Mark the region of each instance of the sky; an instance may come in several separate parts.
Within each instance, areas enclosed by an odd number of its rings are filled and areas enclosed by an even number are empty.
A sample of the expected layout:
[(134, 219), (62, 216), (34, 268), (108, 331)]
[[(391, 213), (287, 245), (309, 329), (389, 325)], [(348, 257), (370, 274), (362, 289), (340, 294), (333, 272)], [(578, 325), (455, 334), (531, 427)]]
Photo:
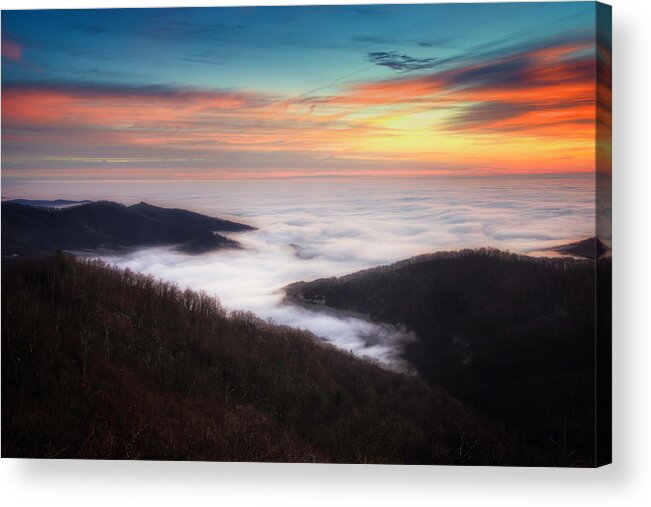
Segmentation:
[[(595, 171), (595, 158), (610, 172), (610, 35), (608, 18), (597, 44), (595, 3), (591, 2), (552, 3), (457, 4), (300, 7), (6, 11), (2, 13), (2, 180), (277, 178), (287, 176), (379, 176), (561, 174)], [(596, 156), (596, 135), (603, 139)], [(598, 93), (603, 107), (595, 107)]]

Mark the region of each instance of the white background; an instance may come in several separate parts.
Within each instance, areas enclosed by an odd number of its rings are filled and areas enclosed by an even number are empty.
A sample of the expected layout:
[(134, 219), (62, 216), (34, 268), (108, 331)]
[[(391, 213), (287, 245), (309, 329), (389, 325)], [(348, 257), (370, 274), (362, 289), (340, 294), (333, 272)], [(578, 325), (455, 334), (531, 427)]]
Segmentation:
[[(613, 222), (614, 263), (614, 464), (598, 470), (370, 466), (136, 462), (108, 462), (13, 460), (0, 461), (0, 497), (5, 505), (194, 505), (205, 504), (324, 505), (419, 505), (423, 504), (501, 506), (576, 506), (651, 505), (651, 369), (647, 364), (651, 359), (651, 284), (649, 254), (651, 250), (651, 185), (649, 109), (651, 32), (651, 3), (646, 0), (613, 0), (614, 105)], [(266, 1), (92, 0), (0, 0), (1, 9), (204, 5), (299, 4), (306, 2), (287, 0), (280, 2)], [(348, 2), (328, 0), (329, 4)]]

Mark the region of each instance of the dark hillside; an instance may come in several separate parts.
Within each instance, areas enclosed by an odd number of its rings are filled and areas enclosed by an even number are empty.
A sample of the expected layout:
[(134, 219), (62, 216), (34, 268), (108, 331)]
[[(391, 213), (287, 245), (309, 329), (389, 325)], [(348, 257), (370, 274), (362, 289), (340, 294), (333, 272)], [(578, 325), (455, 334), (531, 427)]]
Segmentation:
[(253, 230), (250, 226), (178, 209), (166, 209), (143, 203), (128, 207), (114, 202), (100, 201), (59, 209), (30, 206), (9, 202), (2, 202), (2, 257), (53, 255), (57, 249), (66, 250), (79, 250), (105, 248), (114, 249), (125, 247), (164, 245), (178, 245), (180, 249), (189, 253), (197, 253), (223, 247), (238, 247), (236, 242), (214, 232), (217, 231), (240, 231)]
[(75, 206), (92, 202), (93, 201), (87, 200), (78, 201), (63, 199), (48, 200), (38, 199), (35, 200), (31, 199), (12, 199), (4, 202), (8, 202), (18, 204), (33, 206), (37, 207), (56, 208), (60, 208), (64, 207)]
[(387, 371), (328, 346), (305, 333), (264, 322), (249, 314), (227, 314), (215, 299), (127, 271), (61, 255), (2, 267), (2, 457), (114, 458), (383, 463), (545, 464), (555, 458), (517, 446), (506, 433), (495, 429), (441, 389), (429, 387), (417, 378)]
[(187, 210), (176, 208), (165, 208), (152, 205), (141, 201), (139, 204), (129, 206), (128, 209), (150, 219), (163, 223), (180, 223), (187, 227), (208, 227), (215, 231), (229, 232), (235, 232), (249, 230), (253, 230), (253, 227), (246, 225), (222, 219), (211, 217)]
[[(593, 459), (594, 429), (595, 275), (595, 262), (569, 259), (537, 259), (483, 249), (428, 255), (342, 277), (293, 284), (287, 288), (288, 297), (302, 304), (318, 301), (330, 307), (360, 312), (377, 321), (405, 325), (417, 334), (418, 340), (407, 347), (406, 356), (431, 385), (443, 385), (462, 400), (475, 406), (499, 423), (519, 434), (531, 444), (550, 451), (556, 448), (569, 462)], [(610, 260), (600, 261), (601, 269), (610, 269)]]
[(563, 245), (550, 248), (549, 250), (563, 254), (570, 255), (592, 259), (597, 259), (602, 257), (607, 254), (609, 250), (601, 240), (595, 237), (592, 237), (579, 241)]

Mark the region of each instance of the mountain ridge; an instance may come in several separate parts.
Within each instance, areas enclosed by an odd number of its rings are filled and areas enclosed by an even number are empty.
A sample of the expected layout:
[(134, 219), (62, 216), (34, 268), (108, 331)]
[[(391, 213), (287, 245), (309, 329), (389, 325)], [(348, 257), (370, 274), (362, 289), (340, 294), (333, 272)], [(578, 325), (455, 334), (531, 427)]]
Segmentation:
[(461, 400), (480, 410), (495, 422), (516, 433), (528, 443), (550, 450), (556, 446), (562, 446), (568, 460), (594, 460), (594, 423), (595, 279), (608, 280), (611, 269), (610, 257), (594, 261), (569, 257), (536, 258), (486, 248), (428, 254), (342, 276), (295, 283), (286, 287), (286, 301), (310, 306), (315, 311), (331, 308), (367, 315), (372, 322), (403, 326), (417, 338), (406, 344), (402, 357), (415, 367), (419, 375), (431, 385), (441, 385)]
[(12, 203), (38, 207), (54, 208), (58, 208), (74, 206), (91, 203), (91, 200), (79, 200), (57, 199), (53, 200), (37, 199), (24, 199), (18, 198), (4, 201), (2, 202), (8, 202)]
[(118, 249), (135, 247), (176, 245), (180, 252), (198, 254), (221, 248), (240, 248), (239, 243), (222, 235), (217, 232), (240, 232), (254, 230), (252, 226), (176, 208), (164, 208), (143, 202), (130, 206), (110, 201), (98, 201), (62, 208), (47, 208), (6, 201), (2, 203), (2, 258), (29, 257), (54, 254), (57, 250), (74, 250)]

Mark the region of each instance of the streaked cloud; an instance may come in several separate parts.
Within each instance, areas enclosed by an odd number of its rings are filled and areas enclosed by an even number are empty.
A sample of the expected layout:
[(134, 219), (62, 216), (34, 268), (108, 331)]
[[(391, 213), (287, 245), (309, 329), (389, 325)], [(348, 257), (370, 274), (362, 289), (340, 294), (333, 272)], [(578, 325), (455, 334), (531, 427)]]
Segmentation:
[(382, 66), (390, 68), (397, 71), (411, 71), (429, 69), (433, 68), (436, 64), (437, 60), (436, 58), (417, 58), (391, 51), (392, 52), (372, 52), (367, 54), (367, 61)]

